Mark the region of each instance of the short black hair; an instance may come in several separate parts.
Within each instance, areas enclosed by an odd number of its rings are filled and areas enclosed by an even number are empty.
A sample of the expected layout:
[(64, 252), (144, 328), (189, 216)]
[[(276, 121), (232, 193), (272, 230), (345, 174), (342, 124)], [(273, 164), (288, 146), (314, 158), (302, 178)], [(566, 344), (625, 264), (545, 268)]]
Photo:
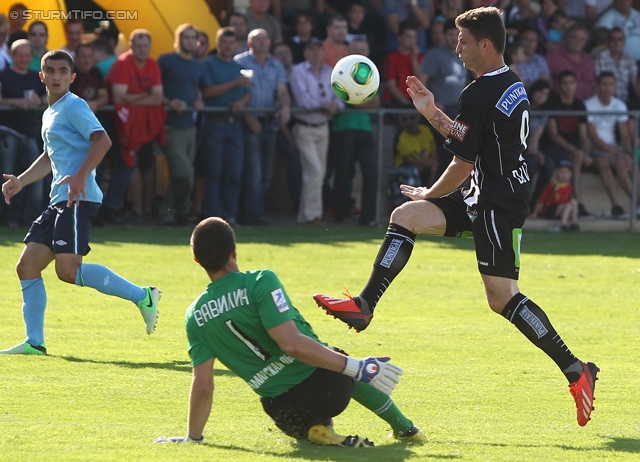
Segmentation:
[(558, 76), (558, 82), (561, 82), (565, 77), (570, 76), (577, 80), (576, 73), (569, 69), (564, 69), (566, 70), (561, 71)]
[(41, 60), (41, 69), (44, 69), (48, 60), (65, 60), (69, 65), (72, 73), (74, 70), (74, 63), (73, 59), (69, 53), (63, 50), (59, 49), (57, 50), (52, 50), (44, 54)]
[(506, 39), (506, 32), (500, 9), (493, 7), (479, 7), (465, 12), (459, 15), (455, 21), (456, 25), (459, 29), (463, 28), (467, 29), (477, 42), (484, 39), (488, 39), (493, 45), (498, 54), (504, 54)]
[(527, 92), (529, 95), (533, 95), (535, 93), (546, 89), (550, 89), (550, 86), (548, 81), (543, 79), (539, 79), (532, 83)]
[(612, 79), (616, 80), (616, 78), (615, 74), (611, 71), (604, 71), (597, 75), (596, 80), (597, 83), (600, 83), (603, 78), (614, 78)]
[(44, 27), (45, 31), (45, 32), (48, 36), (48, 28), (46, 24), (42, 21), (35, 21), (30, 24), (28, 29), (28, 33), (31, 33), (34, 26), (38, 26), (39, 25)]
[(214, 273), (224, 268), (236, 247), (235, 235), (233, 230), (229, 224), (221, 218), (217, 217), (211, 217), (203, 220), (196, 226), (191, 236), (190, 243), (193, 255), (200, 265), (209, 273)]
[(456, 23), (454, 19), (448, 19), (444, 21), (443, 26), (443, 30), (445, 33), (449, 30), (453, 29), (457, 29)]
[(95, 51), (101, 51), (109, 55), (113, 54), (113, 49), (111, 45), (107, 39), (103, 38), (96, 38), (92, 43), (93, 47)]
[(398, 26), (398, 35), (399, 37), (403, 35), (407, 30), (413, 30), (417, 32), (418, 32), (420, 28), (418, 23), (415, 21), (411, 19), (407, 19), (400, 22)]

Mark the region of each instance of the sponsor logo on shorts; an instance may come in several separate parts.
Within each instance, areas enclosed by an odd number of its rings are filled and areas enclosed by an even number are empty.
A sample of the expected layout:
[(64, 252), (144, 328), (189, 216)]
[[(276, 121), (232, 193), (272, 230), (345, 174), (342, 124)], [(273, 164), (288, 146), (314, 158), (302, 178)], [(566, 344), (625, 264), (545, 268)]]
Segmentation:
[(393, 239), (385, 255), (380, 264), (384, 267), (389, 268), (395, 258), (402, 243), (402, 240), (398, 239)]
[(447, 145), (451, 144), (452, 140), (451, 142), (451, 138), (447, 137), (445, 141), (446, 146)]
[(59, 240), (55, 241), (55, 244), (59, 246), (62, 246), (67, 245), (67, 242), (63, 240)]
[(450, 131), (450, 136), (462, 142), (466, 136), (469, 130), (469, 126), (457, 120), (453, 122), (452, 127)]
[(478, 260), (478, 264), (484, 266), (488, 267), (489, 265), (489, 263), (487, 262), (482, 261)]
[(535, 332), (538, 338), (541, 338), (549, 332), (538, 317), (530, 311), (526, 305), (521, 308), (518, 314), (526, 321)]
[(526, 92), (524, 85), (520, 82), (516, 82), (506, 90), (498, 101), (495, 107), (509, 117), (510, 117), (514, 109), (523, 101), (529, 101)]
[(289, 306), (287, 302), (282, 289), (278, 288), (278, 289), (271, 291), (271, 295), (274, 302), (277, 308), (279, 313), (283, 313), (289, 310)]

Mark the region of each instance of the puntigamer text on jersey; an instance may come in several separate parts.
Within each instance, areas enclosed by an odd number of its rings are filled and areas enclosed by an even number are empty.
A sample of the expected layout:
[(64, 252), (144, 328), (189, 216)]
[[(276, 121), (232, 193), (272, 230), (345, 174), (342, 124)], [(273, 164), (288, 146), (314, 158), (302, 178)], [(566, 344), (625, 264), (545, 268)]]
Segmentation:
[(203, 327), (206, 322), (218, 316), (223, 313), (235, 308), (248, 305), (250, 304), (246, 287), (224, 295), (215, 300), (211, 300), (204, 304), (193, 312), (194, 319), (199, 327)]

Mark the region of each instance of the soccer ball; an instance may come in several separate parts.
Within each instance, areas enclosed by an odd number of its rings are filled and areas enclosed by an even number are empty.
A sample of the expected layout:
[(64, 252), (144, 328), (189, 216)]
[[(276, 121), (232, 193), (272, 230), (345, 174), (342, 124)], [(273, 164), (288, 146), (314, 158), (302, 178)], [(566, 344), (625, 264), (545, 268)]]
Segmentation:
[(379, 87), (380, 81), (380, 75), (378, 70), (374, 63), (367, 57), (360, 55), (348, 55), (337, 62), (332, 71), (331, 78), (332, 87), (337, 96), (346, 103), (354, 105), (361, 104), (371, 99), (376, 93)]

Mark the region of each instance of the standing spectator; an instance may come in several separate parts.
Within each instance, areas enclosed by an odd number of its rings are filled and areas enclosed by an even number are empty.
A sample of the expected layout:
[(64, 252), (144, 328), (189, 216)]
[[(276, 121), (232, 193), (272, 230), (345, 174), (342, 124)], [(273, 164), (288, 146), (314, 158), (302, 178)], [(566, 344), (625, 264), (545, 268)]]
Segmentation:
[(640, 61), (640, 11), (631, 7), (632, 0), (614, 0), (613, 7), (604, 13), (596, 23), (595, 27), (603, 27), (607, 29), (619, 28), (623, 30), (626, 38), (625, 51), (634, 57), (635, 61)]
[(384, 70), (385, 82), (385, 91), (383, 101), (386, 106), (397, 107), (411, 107), (411, 101), (407, 93), (406, 78), (411, 75), (419, 75), (421, 62), (423, 56), (417, 44), (417, 36), (418, 34), (417, 25), (409, 21), (405, 21), (399, 25), (399, 48), (388, 56)]
[(250, 0), (249, 4), (249, 8), (246, 15), (247, 23), (247, 30), (264, 29), (274, 44), (279, 43), (283, 40), (280, 23), (276, 17), (268, 13), (269, 7), (270, 9), (271, 0)]
[[(336, 222), (340, 223), (349, 217), (353, 209), (352, 186), (357, 161), (362, 174), (361, 209), (359, 224), (365, 226), (376, 226), (376, 216), (378, 181), (378, 167), (377, 152), (373, 135), (370, 115), (365, 113), (350, 113), (348, 114), (338, 114), (331, 120), (331, 149), (338, 154), (334, 158), (333, 210)], [(353, 39), (349, 46), (351, 54), (369, 56), (369, 45), (365, 37)], [(362, 108), (376, 108), (380, 106), (380, 99), (377, 95), (369, 101), (358, 106)]]
[(464, 0), (441, 0), (441, 9), (445, 20), (452, 19), (450, 20), (455, 20), (456, 17), (461, 14), (465, 11)]
[(199, 30), (198, 33), (198, 37), (197, 46), (193, 53), (193, 58), (200, 62), (204, 60), (207, 56), (209, 49), (210, 43), (208, 34), (206, 32)]
[(244, 68), (253, 71), (252, 81), (250, 89), (251, 98), (247, 107), (268, 107), (279, 108), (275, 114), (266, 113), (245, 112), (244, 119), (246, 124), (245, 137), (245, 156), (243, 173), (242, 204), (241, 208), (242, 224), (257, 225), (265, 225), (264, 212), (264, 198), (271, 181), (275, 152), (276, 134), (273, 128), (288, 124), (290, 117), (290, 98), (287, 86), (287, 79), (283, 65), (269, 53), (270, 41), (266, 31), (262, 29), (257, 29), (250, 32), (248, 38), (250, 50), (237, 56), (233, 59)]
[[(580, 183), (582, 166), (590, 166), (594, 162), (589, 155), (589, 142), (587, 128), (587, 116), (569, 116), (553, 116), (549, 118), (547, 129), (547, 142), (543, 147), (557, 165), (562, 160), (570, 160), (575, 168), (573, 178), (575, 195), (580, 203), (580, 216), (590, 216), (581, 202), (581, 190)], [(586, 111), (584, 103), (576, 96), (577, 80), (575, 74), (570, 69), (561, 72), (558, 78), (559, 82), (559, 90), (558, 97), (551, 100), (546, 109), (553, 110), (580, 111)]]
[[(287, 159), (287, 178), (289, 197), (294, 207), (295, 214), (298, 210), (302, 185), (302, 175), (299, 152), (291, 131), (294, 122), (291, 118), (288, 124), (283, 124), (277, 132), (276, 145), (276, 151), (284, 153)], [(285, 70), (285, 74), (288, 82), (293, 68), (293, 57), (291, 49), (285, 42), (274, 46), (273, 50), (273, 54), (276, 59), (281, 62)], [(288, 83), (286, 87), (290, 88)]]
[(521, 28), (521, 12), (518, 3), (513, 0), (500, 0), (498, 3), (499, 7), (502, 11), (502, 18), (505, 25), (506, 33), (506, 44), (510, 45), (516, 42)]
[(323, 206), (322, 201), (322, 188), (326, 167), (326, 163), (329, 140), (329, 129), (327, 123), (344, 104), (338, 98), (332, 90), (330, 81), (331, 67), (324, 63), (324, 49), (323, 42), (315, 38), (310, 41), (305, 50), (305, 61), (295, 66), (291, 74), (290, 84), (296, 107), (300, 107), (314, 112), (296, 113), (293, 134), (300, 153), (303, 179), (298, 222), (322, 225)]
[(386, 51), (391, 52), (397, 50), (400, 45), (400, 39), (402, 31), (400, 26), (402, 22), (409, 20), (416, 23), (417, 41), (417, 46), (422, 54), (427, 50), (427, 33), (433, 14), (433, 6), (429, 0), (383, 0), (383, 12), (386, 22), (387, 27), (386, 36)]
[(528, 89), (532, 83), (538, 80), (545, 80), (551, 83), (551, 77), (548, 65), (544, 57), (536, 52), (538, 45), (538, 38), (535, 30), (531, 29), (526, 29), (520, 33), (520, 43), (523, 49), (525, 57), (524, 61), (518, 64), (518, 69), (522, 78), (524, 85)]
[(94, 57), (96, 62), (96, 66), (104, 78), (107, 76), (111, 67), (117, 58), (114, 53), (113, 48), (107, 40), (103, 38), (99, 38), (93, 41)]
[(442, 15), (438, 15), (434, 20), (431, 25), (429, 32), (429, 49), (439, 47), (445, 44), (444, 31), (444, 24), (445, 20)]
[(615, 96), (624, 102), (629, 105), (630, 100), (630, 95), (629, 91), (631, 88), (636, 96), (640, 96), (640, 91), (637, 80), (638, 74), (638, 68), (635, 60), (631, 55), (624, 51), (625, 43), (625, 38), (624, 31), (619, 28), (614, 28), (608, 31), (607, 38), (607, 46), (597, 57), (595, 63), (596, 71), (596, 75), (599, 75), (606, 71), (611, 72), (615, 75), (616, 81), (616, 92)]
[[(349, 44), (356, 37), (365, 37), (369, 43), (370, 51), (369, 57), (377, 66), (382, 67), (385, 55), (384, 43), (385, 39), (384, 32), (383, 22), (382, 18), (376, 18), (375, 14), (365, 8), (365, 3), (361, 0), (352, 0), (348, 7), (347, 13), (348, 23), (348, 33), (345, 39)], [(376, 20), (379, 19), (380, 23)]]
[[(41, 105), (46, 92), (37, 72), (29, 70), (32, 54), (29, 40), (18, 40), (12, 44), (11, 54), (14, 64), (0, 72), (1, 103), (14, 107), (15, 111), (0, 111), (0, 164), (1, 174), (15, 174), (28, 168), (38, 157), (40, 153), (37, 141), (40, 125), (38, 112), (33, 109)], [(10, 206), (6, 206), (3, 218), (9, 227), (14, 228), (20, 225), (31, 223), (40, 214), (43, 183), (41, 179), (26, 187), (21, 196), (15, 198)]]
[(137, 168), (139, 181), (132, 181), (132, 223), (139, 224), (144, 223), (143, 214), (151, 212), (152, 200), (155, 193), (153, 186), (153, 168), (154, 162), (151, 143), (156, 140), (164, 144), (164, 123), (166, 115), (163, 105), (163, 89), (160, 70), (157, 61), (149, 57), (151, 49), (151, 35), (146, 29), (136, 29), (130, 33), (129, 50), (118, 57), (114, 63), (106, 79), (107, 89), (111, 91), (111, 96), (117, 112), (116, 125), (122, 155), (112, 173), (112, 179), (103, 205), (112, 215), (119, 209), (127, 188)]
[(332, 67), (341, 59), (349, 54), (349, 48), (346, 39), (348, 31), (347, 20), (343, 15), (333, 15), (328, 19), (327, 26), (327, 37), (324, 43), (324, 63)]
[(236, 55), (243, 53), (249, 50), (249, 46), (247, 40), (247, 35), (248, 31), (247, 24), (247, 18), (243, 14), (236, 12), (230, 14), (229, 19), (229, 27), (233, 28), (236, 35), (236, 40), (237, 46), (234, 52), (235, 56)]
[(80, 44), (76, 49), (76, 55), (74, 61), (74, 69), (76, 76), (70, 86), (70, 91), (85, 100), (92, 112), (96, 113), (97, 107), (107, 104), (108, 100), (108, 96), (104, 80), (99, 70), (94, 65), (95, 62), (92, 44)]
[(295, 15), (293, 25), (294, 23), (295, 34), (289, 42), (293, 56), (293, 63), (297, 64), (304, 61), (304, 49), (311, 39), (313, 35), (315, 27), (315, 22), (311, 14), (303, 12), (301, 12)]
[(578, 25), (572, 27), (566, 32), (564, 45), (547, 53), (546, 58), (548, 66), (552, 76), (554, 89), (559, 92), (559, 77), (562, 72), (566, 70), (570, 70), (575, 74), (577, 85), (575, 97), (581, 100), (585, 100), (594, 94), (595, 78), (595, 64), (590, 54), (584, 51), (588, 40), (588, 33), (586, 27)]
[(82, 41), (82, 34), (84, 33), (84, 29), (82, 21), (78, 19), (68, 19), (65, 24), (65, 31), (66, 43), (61, 49), (69, 53), (73, 59), (75, 56), (75, 51), (77, 47)]
[(0, 13), (0, 71), (11, 65), (11, 58), (7, 43), (9, 34), (9, 28), (7, 18), (3, 13)]
[[(629, 119), (627, 115), (609, 115), (595, 114), (588, 116), (588, 133), (592, 143), (591, 156), (593, 157), (595, 166), (599, 173), (612, 205), (611, 215), (615, 218), (625, 218), (625, 211), (619, 204), (615, 187), (612, 166), (623, 189), (631, 198), (633, 189), (632, 175), (633, 169), (633, 163), (630, 156), (632, 139), (628, 123)], [(600, 74), (597, 79), (596, 94), (584, 102), (588, 111), (599, 112), (627, 112), (627, 107), (625, 103), (614, 96), (616, 84), (615, 76), (612, 72), (606, 71)], [(616, 140), (616, 133), (619, 134), (620, 144)]]
[(222, 217), (235, 226), (241, 191), (242, 170), (244, 157), (244, 136), (241, 122), (242, 112), (250, 99), (249, 87), (252, 81), (241, 74), (242, 66), (233, 60), (235, 50), (237, 46), (234, 30), (228, 27), (219, 29), (216, 35), (217, 54), (209, 57), (203, 61), (204, 107), (227, 108), (226, 112), (207, 113), (202, 150), (205, 156), (205, 165), (204, 172), (205, 180), (202, 213), (205, 217), (216, 216)]
[(196, 148), (196, 133), (194, 111), (184, 109), (188, 106), (202, 109), (202, 101), (198, 99), (198, 90), (202, 85), (201, 64), (193, 58), (193, 52), (197, 49), (198, 32), (194, 25), (182, 24), (175, 30), (175, 52), (161, 55), (158, 60), (163, 86), (163, 104), (172, 108), (165, 122), (165, 143), (163, 151), (166, 157), (169, 174), (169, 183), (159, 215), (160, 221), (164, 224), (173, 224), (186, 227), (191, 206), (191, 194), (194, 184), (194, 164)]
[[(468, 73), (460, 60), (456, 51), (458, 40), (458, 30), (453, 19), (449, 19), (444, 24), (444, 42), (442, 46), (430, 49), (422, 61), (418, 74), (429, 89), (434, 95), (436, 105), (449, 117), (454, 119), (458, 110), (458, 96), (468, 83)], [(435, 173), (437, 179), (452, 159), (452, 153), (444, 147), (444, 137), (436, 130), (431, 130), (435, 139), (438, 153), (438, 166)]]
[(29, 69), (38, 72), (41, 70), (41, 58), (48, 50), (46, 46), (48, 41), (48, 29), (45, 23), (41, 21), (35, 21), (30, 24), (28, 31), (28, 39), (31, 44), (33, 52), (32, 60)]

